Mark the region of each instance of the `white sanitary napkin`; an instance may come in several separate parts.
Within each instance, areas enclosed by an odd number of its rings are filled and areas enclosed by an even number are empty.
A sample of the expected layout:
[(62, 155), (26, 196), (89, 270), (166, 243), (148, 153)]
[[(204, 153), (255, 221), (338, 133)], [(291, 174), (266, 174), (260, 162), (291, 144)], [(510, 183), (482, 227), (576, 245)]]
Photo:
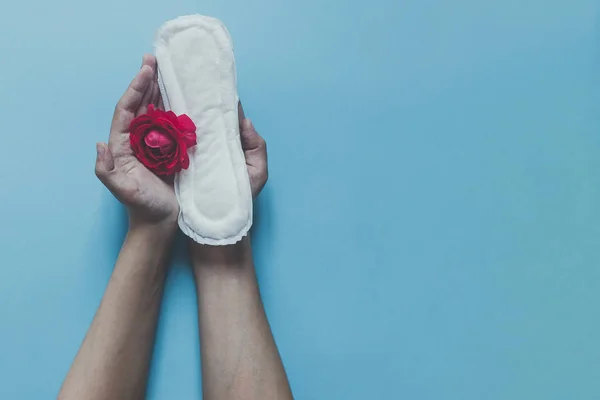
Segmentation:
[(222, 22), (214, 18), (198, 15), (189, 15), (166, 22), (157, 32), (155, 43), (155, 53), (157, 60), (161, 93), (166, 110), (171, 110), (178, 115), (187, 114), (197, 126), (197, 145), (189, 149), (190, 163), (189, 168), (178, 173), (175, 178), (175, 190), (180, 207), (179, 226), (184, 233), (198, 243), (213, 245), (226, 245), (236, 243), (246, 235), (252, 223), (252, 196), (239, 134), (238, 103), (235, 62), (230, 34)]

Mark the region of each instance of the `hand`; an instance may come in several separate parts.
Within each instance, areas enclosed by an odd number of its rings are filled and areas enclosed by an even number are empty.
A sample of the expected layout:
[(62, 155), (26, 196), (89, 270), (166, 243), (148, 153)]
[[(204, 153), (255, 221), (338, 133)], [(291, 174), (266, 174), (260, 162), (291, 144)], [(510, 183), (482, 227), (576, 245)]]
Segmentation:
[(136, 158), (130, 145), (128, 128), (131, 122), (136, 116), (146, 113), (149, 103), (162, 108), (162, 104), (157, 79), (157, 66), (155, 57), (151, 55), (145, 55), (140, 70), (127, 89), (115, 107), (108, 144), (102, 143), (97, 144), (96, 174), (105, 186), (127, 207), (132, 225), (161, 225), (165, 223), (175, 226), (179, 209), (172, 183), (164, 181), (151, 172)]
[[(258, 134), (250, 120), (246, 119), (242, 105), (239, 102), (238, 111), (241, 143), (245, 158), (250, 182), (252, 195), (254, 199), (258, 196), (266, 183), (268, 178), (268, 169), (266, 143), (264, 139)], [(195, 270), (204, 266), (210, 266), (237, 265), (244, 262), (242, 260), (251, 259), (250, 245), (247, 236), (234, 245), (228, 246), (217, 246), (203, 245), (190, 241), (191, 247), (192, 260)]]
[(252, 195), (254, 199), (258, 196), (266, 183), (268, 178), (268, 169), (266, 143), (264, 139), (258, 134), (250, 120), (245, 118), (245, 114), (241, 103), (238, 104), (238, 112), (240, 128), (241, 145), (244, 153), (251, 186)]

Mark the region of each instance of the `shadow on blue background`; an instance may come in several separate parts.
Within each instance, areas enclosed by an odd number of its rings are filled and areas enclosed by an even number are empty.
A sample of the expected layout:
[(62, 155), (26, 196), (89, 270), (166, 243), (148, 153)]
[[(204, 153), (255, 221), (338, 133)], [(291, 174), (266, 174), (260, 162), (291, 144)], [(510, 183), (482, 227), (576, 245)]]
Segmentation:
[[(41, 399), (55, 396), (100, 301), (125, 231), (123, 210), (94, 177), (95, 142), (107, 138), (113, 107), (150, 47), (155, 29), (171, 17), (196, 12), (223, 18), (235, 40), (241, 97), (247, 112), (268, 142), (271, 179), (259, 202), (253, 238), (260, 283), (270, 321), (297, 399), (600, 399), (599, 284), (600, 205), (598, 2), (590, 0), (571, 2), (532, 0), (476, 1), (406, 0), (277, 2), (273, 1), (76, 2), (71, 0), (33, 2), (25, 0), (4, 5), (0, 20), (2, 155), (0, 159), (0, 370), (2, 399)], [(199, 399), (201, 391), (195, 291), (187, 261), (185, 241), (180, 238), (167, 284), (151, 375), (149, 399)]]

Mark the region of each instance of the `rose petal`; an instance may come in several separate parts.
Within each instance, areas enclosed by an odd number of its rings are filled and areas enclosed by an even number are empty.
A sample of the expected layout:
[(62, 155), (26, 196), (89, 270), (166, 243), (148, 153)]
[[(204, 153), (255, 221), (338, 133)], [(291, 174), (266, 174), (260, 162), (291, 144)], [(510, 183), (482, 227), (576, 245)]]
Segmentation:
[(139, 137), (132, 135), (130, 135), (130, 144), (135, 154), (138, 155), (139, 153), (143, 153), (142, 146), (141, 148)]
[(133, 132), (136, 131), (143, 125), (152, 123), (152, 119), (149, 115), (145, 114), (138, 117), (134, 118), (131, 122), (129, 126), (129, 132)]
[(160, 169), (161, 162), (150, 158), (144, 158), (142, 162), (148, 169), (153, 170)]
[(152, 124), (148, 122), (143, 122), (139, 124), (133, 127), (133, 128), (135, 128), (130, 131), (130, 135), (134, 137), (136, 141), (137, 140), (142, 140), (146, 133), (153, 128)]
[(164, 133), (164, 132), (156, 130), (151, 130), (145, 135), (144, 139), (144, 143), (148, 146), (152, 148), (159, 148), (165, 152), (169, 151), (171, 149), (175, 146), (175, 142), (171, 136)]
[(166, 164), (166, 167), (170, 170), (174, 169), (179, 163), (179, 161), (178, 157), (173, 157), (173, 158), (169, 160)]
[(164, 154), (160, 148), (155, 148), (147, 147), (146, 149), (146, 153), (148, 156), (150, 158), (157, 161), (158, 162), (163, 162), (165, 158)]
[(188, 133), (192, 133), (196, 131), (196, 127), (193, 121), (185, 114), (182, 114), (177, 117), (178, 121), (179, 129), (183, 132)]
[(169, 160), (172, 158), (173, 152), (166, 152), (162, 149), (153, 149), (153, 154), (155, 155), (156, 159), (162, 161), (160, 162), (164, 162)]
[(178, 123), (178, 118), (176, 114), (172, 111), (167, 111), (162, 113), (161, 117), (168, 119), (172, 124), (177, 125)]
[(189, 165), (189, 158), (186, 153), (186, 155), (181, 162), (181, 168), (186, 169), (188, 169)]
[(187, 132), (189, 133), (182, 133), (181, 138), (182, 142), (184, 143), (187, 148), (192, 147), (196, 145), (197, 143), (197, 138), (195, 133)]
[(162, 127), (166, 129), (170, 129), (173, 132), (179, 132), (179, 130), (176, 126), (176, 120), (175, 123), (165, 116), (163, 115), (155, 117), (153, 121), (154, 125)]
[(159, 166), (161, 167), (151, 170), (157, 175), (168, 175), (168, 171), (162, 166)]

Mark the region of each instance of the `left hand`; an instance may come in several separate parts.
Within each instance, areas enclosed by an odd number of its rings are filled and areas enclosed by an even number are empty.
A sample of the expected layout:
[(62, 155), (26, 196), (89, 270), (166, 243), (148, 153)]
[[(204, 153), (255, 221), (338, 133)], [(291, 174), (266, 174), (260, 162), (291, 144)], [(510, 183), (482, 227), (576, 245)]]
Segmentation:
[(266, 142), (258, 133), (250, 120), (246, 118), (241, 102), (238, 105), (238, 115), (240, 131), (241, 144), (245, 159), (250, 182), (253, 199), (256, 199), (262, 190), (268, 179), (268, 166)]
[(172, 182), (166, 182), (147, 169), (136, 157), (130, 145), (129, 134), (129, 126), (132, 120), (139, 115), (146, 113), (149, 103), (162, 108), (162, 104), (157, 79), (157, 67), (156, 58), (151, 55), (145, 55), (140, 70), (116, 105), (113, 117), (108, 144), (104, 143), (97, 143), (96, 174), (105, 186), (127, 207), (132, 225), (160, 225), (164, 223), (175, 226), (179, 209)]
[[(258, 133), (250, 120), (246, 118), (241, 102), (238, 105), (238, 114), (241, 144), (244, 155), (252, 193), (253, 199), (257, 198), (268, 180), (268, 166), (266, 142)], [(200, 268), (204, 266), (210, 266), (236, 263), (240, 263), (244, 258), (251, 257), (250, 244), (247, 236), (234, 245), (226, 246), (220, 246), (200, 245), (191, 240), (191, 250), (192, 260), (195, 268)]]

